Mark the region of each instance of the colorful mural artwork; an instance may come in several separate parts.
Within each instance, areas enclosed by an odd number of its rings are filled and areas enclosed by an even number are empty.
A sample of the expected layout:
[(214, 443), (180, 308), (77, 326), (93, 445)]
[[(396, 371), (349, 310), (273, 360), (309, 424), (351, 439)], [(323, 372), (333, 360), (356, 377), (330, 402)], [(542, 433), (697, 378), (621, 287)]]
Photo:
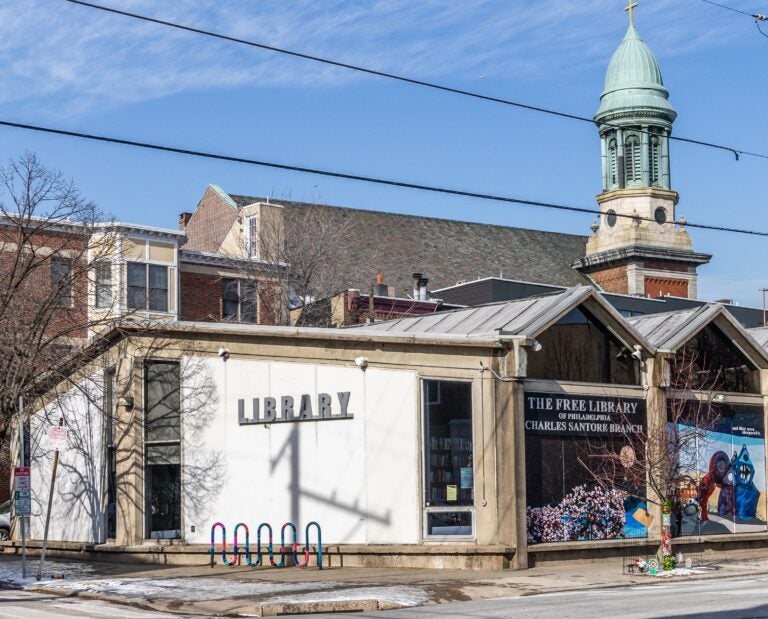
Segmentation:
[[(526, 429), (527, 511), (528, 543), (538, 543), (589, 540), (602, 540), (647, 537), (650, 520), (643, 488), (625, 487), (605, 488), (597, 484), (594, 477), (580, 462), (589, 440), (593, 445), (603, 439), (612, 441), (629, 433), (642, 432), (645, 415), (645, 400), (628, 398), (621, 399), (602, 396), (526, 392), (525, 425)], [(634, 461), (635, 455), (631, 448), (621, 451), (622, 462)]]
[(706, 429), (694, 452), (681, 457), (681, 466), (692, 482), (678, 490), (678, 508), (672, 517), (672, 534), (678, 536), (754, 532), (766, 531), (766, 500), (764, 412), (762, 406), (734, 405), (721, 405), (711, 428)]

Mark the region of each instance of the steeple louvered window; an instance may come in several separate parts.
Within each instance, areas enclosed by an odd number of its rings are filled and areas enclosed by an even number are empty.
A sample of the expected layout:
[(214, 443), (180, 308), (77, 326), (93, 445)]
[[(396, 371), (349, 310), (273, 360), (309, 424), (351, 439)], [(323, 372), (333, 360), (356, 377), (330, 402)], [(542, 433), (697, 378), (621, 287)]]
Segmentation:
[(661, 139), (657, 136), (652, 136), (650, 140), (649, 149), (649, 159), (650, 181), (652, 185), (659, 185), (661, 180), (660, 168), (661, 150)]
[(625, 182), (627, 185), (640, 183), (642, 179), (641, 151), (639, 138), (636, 135), (632, 134), (626, 138), (624, 146), (624, 156)]
[(609, 187), (616, 187), (618, 184), (618, 166), (617, 143), (615, 139), (609, 141), (608, 150), (608, 183)]

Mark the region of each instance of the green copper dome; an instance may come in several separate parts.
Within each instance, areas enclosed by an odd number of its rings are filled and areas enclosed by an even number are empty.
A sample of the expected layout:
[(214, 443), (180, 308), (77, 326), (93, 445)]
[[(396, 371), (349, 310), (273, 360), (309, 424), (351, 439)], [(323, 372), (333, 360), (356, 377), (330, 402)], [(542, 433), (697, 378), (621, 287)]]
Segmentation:
[(669, 94), (663, 83), (660, 67), (653, 53), (637, 32), (634, 25), (630, 25), (622, 42), (614, 53), (607, 70), (600, 106), (595, 116), (596, 121), (607, 120), (611, 117), (631, 117), (635, 114), (642, 117), (655, 116), (670, 123), (674, 121), (676, 113), (668, 100)]

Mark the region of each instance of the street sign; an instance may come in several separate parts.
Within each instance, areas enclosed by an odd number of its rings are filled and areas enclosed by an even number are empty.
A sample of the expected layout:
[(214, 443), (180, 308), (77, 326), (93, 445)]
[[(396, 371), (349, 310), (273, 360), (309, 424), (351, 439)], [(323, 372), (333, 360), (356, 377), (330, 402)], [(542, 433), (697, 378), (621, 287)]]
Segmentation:
[(27, 491), (31, 489), (30, 478), (30, 467), (14, 467), (14, 490), (21, 491)]
[(14, 467), (14, 485), (13, 504), (16, 516), (26, 516), (31, 515), (31, 495), (30, 472), (29, 467)]
[(52, 426), (48, 428), (47, 439), (47, 445), (49, 449), (62, 451), (67, 448), (68, 431), (66, 427), (60, 426)]
[(14, 499), (13, 503), (16, 516), (27, 516), (31, 515), (31, 490), (20, 490), (18, 491), (14, 491)]

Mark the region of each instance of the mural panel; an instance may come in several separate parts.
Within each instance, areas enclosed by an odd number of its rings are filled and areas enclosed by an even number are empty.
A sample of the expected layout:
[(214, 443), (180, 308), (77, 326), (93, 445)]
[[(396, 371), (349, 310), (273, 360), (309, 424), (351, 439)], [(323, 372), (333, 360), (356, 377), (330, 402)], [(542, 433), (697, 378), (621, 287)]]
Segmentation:
[(597, 484), (592, 474), (580, 462), (586, 452), (594, 449), (603, 441), (614, 447), (625, 436), (643, 431), (646, 411), (644, 399), (553, 393), (526, 392), (525, 404), (528, 543), (646, 537), (650, 518), (644, 498), (645, 488), (635, 487), (626, 480), (618, 480), (615, 488), (606, 489)]
[(680, 466), (691, 481), (678, 490), (678, 500), (672, 523), (672, 532), (675, 536), (723, 534), (766, 531), (766, 465), (764, 415), (762, 406), (734, 405), (719, 405), (711, 426), (706, 428), (692, 453), (682, 456)]

